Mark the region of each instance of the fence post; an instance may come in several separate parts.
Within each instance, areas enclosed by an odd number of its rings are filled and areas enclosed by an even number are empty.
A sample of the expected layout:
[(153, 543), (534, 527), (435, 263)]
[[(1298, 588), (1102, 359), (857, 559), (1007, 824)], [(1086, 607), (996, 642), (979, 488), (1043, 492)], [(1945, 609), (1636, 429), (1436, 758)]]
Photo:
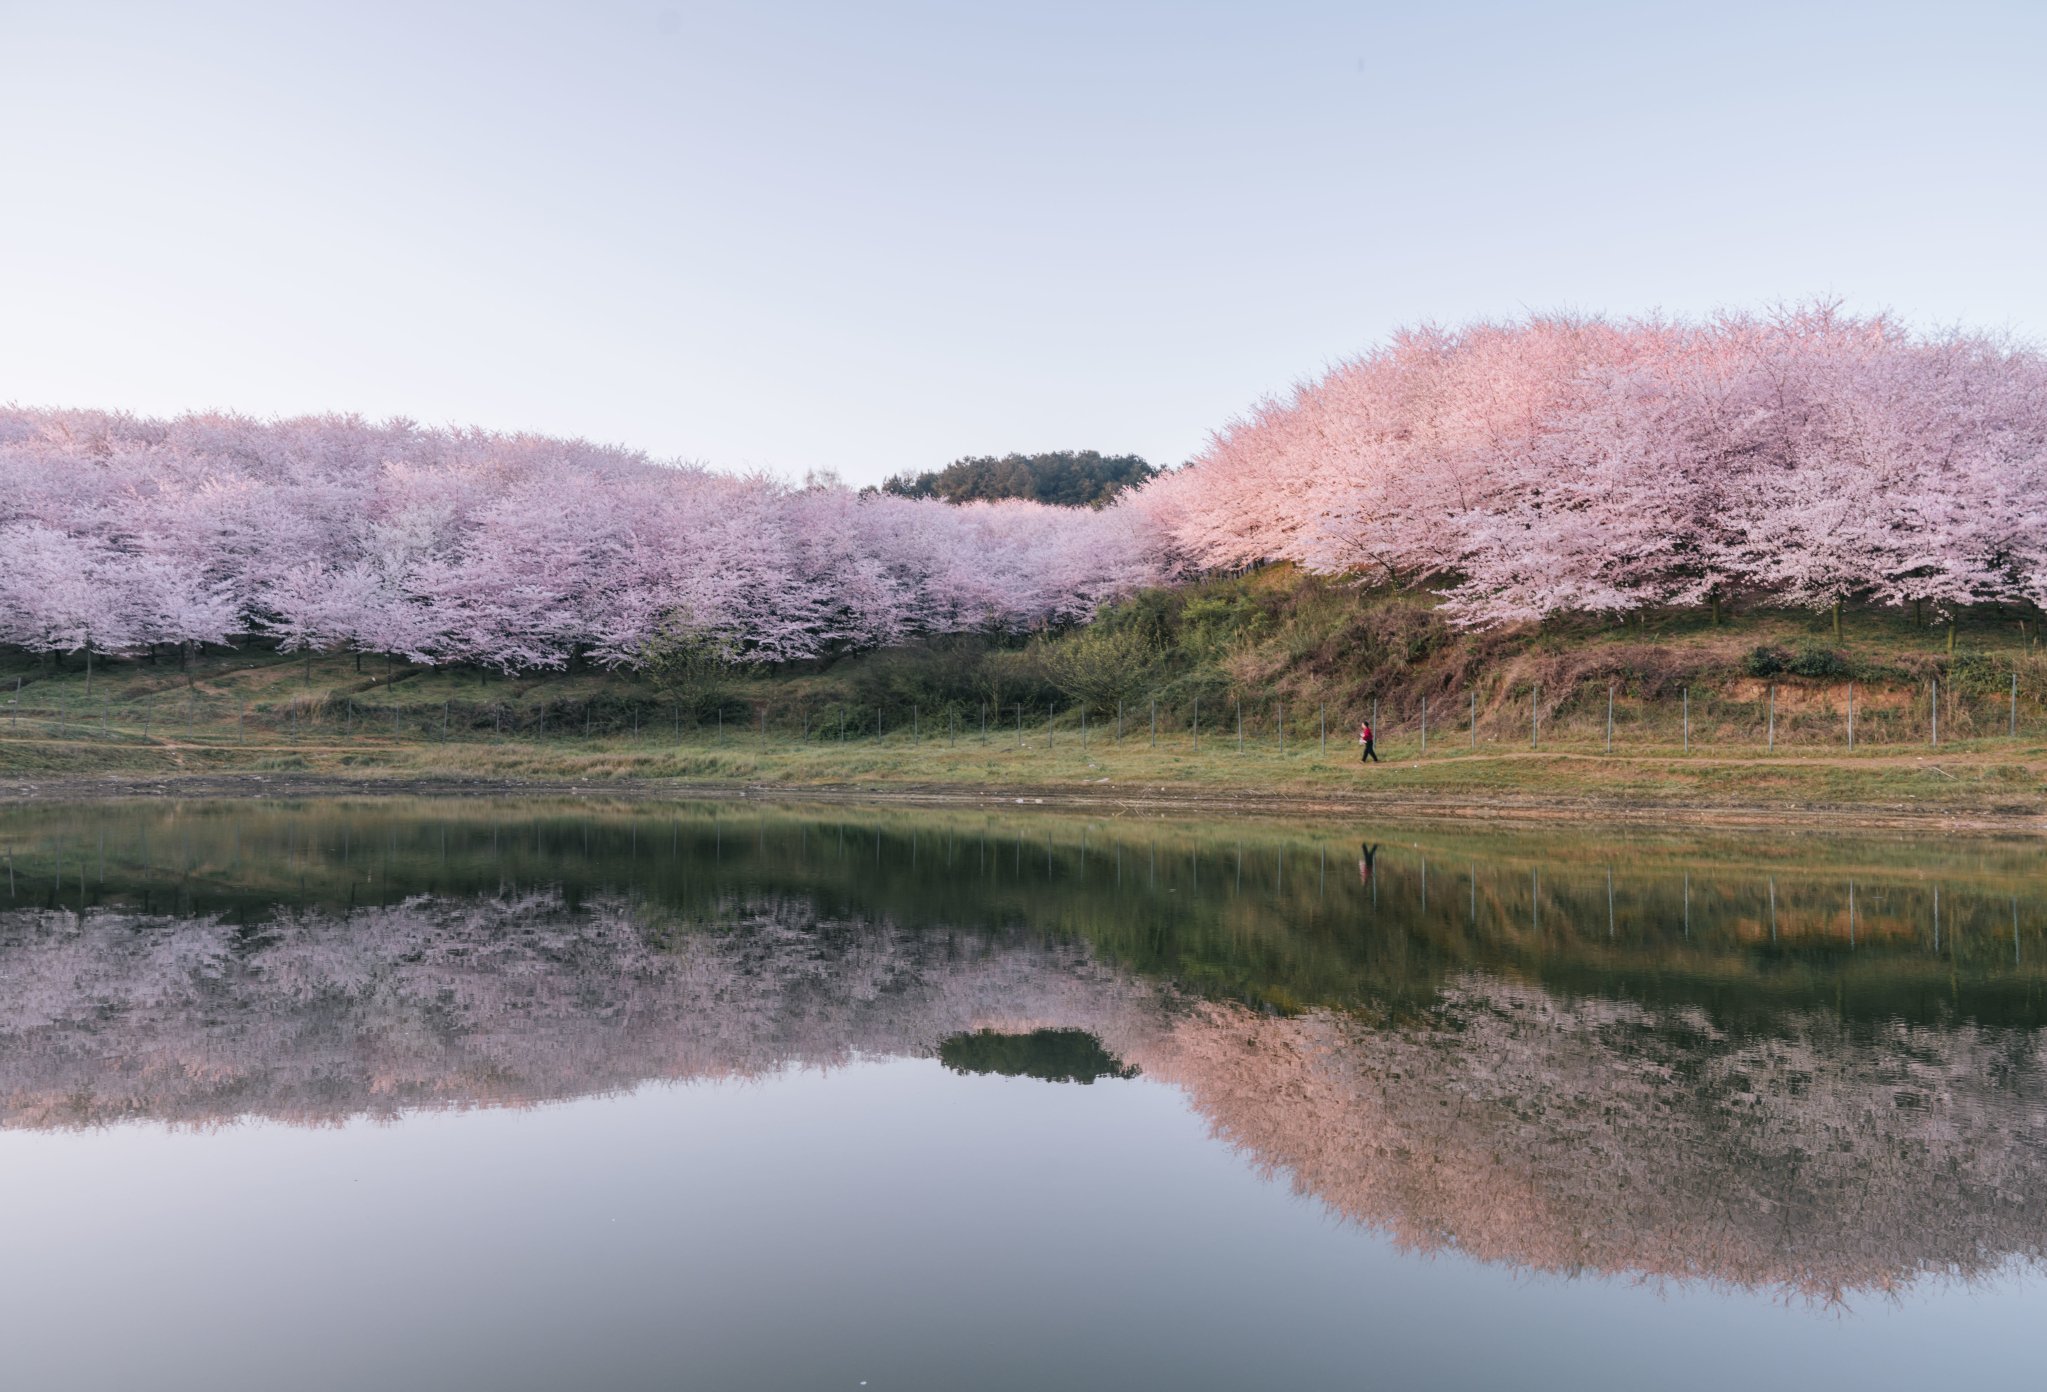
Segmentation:
[(245, 730), (246, 702), (241, 702), (238, 706), (237, 733), (237, 741), (238, 745), (245, 743)]
[(1854, 705), (1855, 691), (1855, 684), (1852, 680), (1848, 683), (1847, 706), (1847, 747), (1851, 752), (1854, 748), (1855, 730), (1855, 709)]
[(1605, 752), (1611, 754), (1613, 735), (1613, 713), (1615, 690), (1614, 684), (1610, 681), (1606, 714), (1605, 745)]
[(1157, 746), (1157, 722), (1156, 699), (1154, 695), (1150, 700), (1150, 747), (1155, 750)]
[(1767, 728), (1767, 743), (1766, 747), (1769, 752), (1774, 752), (1774, 683), (1770, 683), (1767, 692), (1766, 714)]
[(1938, 677), (1930, 679), (1930, 743), (1932, 747), (1938, 747), (1939, 731), (1939, 686)]
[(1427, 748), (1428, 728), (1428, 698), (1424, 694), (1421, 699), (1420, 730), (1420, 753), (1425, 756)]
[(1053, 723), (1055, 714), (1053, 704), (1048, 702), (1047, 735), (1047, 749), (1052, 748), (1055, 736)]
[(2010, 707), (2009, 736), (2013, 738), (2017, 737), (2018, 681), (2016, 670), (2011, 674), (2010, 683)]
[(1682, 688), (1682, 752), (1689, 753), (1689, 689), (1688, 685)]

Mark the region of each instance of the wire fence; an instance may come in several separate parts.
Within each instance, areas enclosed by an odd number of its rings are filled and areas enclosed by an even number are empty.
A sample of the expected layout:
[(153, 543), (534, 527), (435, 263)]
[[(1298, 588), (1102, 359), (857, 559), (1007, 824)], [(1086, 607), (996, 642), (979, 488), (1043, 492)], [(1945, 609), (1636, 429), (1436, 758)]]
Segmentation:
[(970, 745), (1046, 751), (1144, 748), (1216, 755), (1251, 752), (1357, 757), (1359, 726), (1369, 720), (1382, 758), (1434, 758), (1505, 752), (1812, 755), (2033, 738), (2047, 731), (2047, 704), (2012, 674), (1999, 691), (1930, 679), (1917, 685), (1746, 681), (1641, 694), (1616, 683), (1579, 683), (1555, 692), (1540, 687), (1449, 690), (1399, 703), (1366, 697), (1334, 704), (1208, 697), (1168, 702), (1152, 697), (1109, 703), (986, 701), (921, 705), (776, 697), (718, 702), (694, 711), (682, 702), (623, 699), (375, 701), (310, 697), (255, 702), (195, 687), (140, 698), (39, 693), (35, 684), (5, 694), (0, 738), (126, 744), (260, 745), (604, 741), (636, 744)]

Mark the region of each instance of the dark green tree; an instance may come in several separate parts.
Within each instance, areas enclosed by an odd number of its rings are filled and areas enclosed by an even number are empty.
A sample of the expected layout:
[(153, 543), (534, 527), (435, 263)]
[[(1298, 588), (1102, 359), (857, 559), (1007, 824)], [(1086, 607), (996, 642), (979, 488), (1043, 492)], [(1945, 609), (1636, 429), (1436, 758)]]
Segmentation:
[(963, 458), (939, 470), (895, 475), (882, 484), (882, 491), (908, 497), (934, 497), (950, 503), (1015, 498), (1068, 507), (1101, 507), (1125, 489), (1140, 485), (1161, 471), (1136, 455), (1105, 456), (1094, 450)]

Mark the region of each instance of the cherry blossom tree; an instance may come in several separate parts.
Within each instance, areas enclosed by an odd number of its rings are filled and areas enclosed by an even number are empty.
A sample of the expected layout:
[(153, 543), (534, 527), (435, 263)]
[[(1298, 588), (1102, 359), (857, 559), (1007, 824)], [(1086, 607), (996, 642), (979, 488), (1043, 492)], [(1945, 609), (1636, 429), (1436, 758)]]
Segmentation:
[(1646, 606), (1714, 602), (1734, 592), (1823, 609), (1850, 597), (1931, 606), (1938, 615), (1975, 602), (2041, 596), (2047, 465), (2047, 374), (2039, 352), (1973, 335), (1915, 338), (1894, 322), (1816, 303), (1765, 316), (1725, 315), (1704, 324), (1536, 318), (1518, 324), (1416, 329), (1226, 426), (1191, 467), (1153, 482), (1139, 500), (1187, 564), (1221, 570), (1274, 560), (1377, 582), (1435, 584), (1455, 621), (1475, 627), (1530, 621), (1561, 611), (1625, 614)]
[(828, 478), (796, 488), (763, 476), (738, 477), (581, 441), (326, 417), (268, 422), (217, 414), (153, 422), (109, 413), (0, 410), (0, 529), (11, 564), (0, 578), (0, 641), (40, 651), (115, 651), (260, 638), (285, 651), (350, 649), (506, 669), (636, 664), (658, 634), (700, 630), (745, 661), (784, 662), (893, 643), (922, 634), (1085, 621), (1101, 603), (1165, 576), (1166, 545), (1150, 511), (1125, 505), (1096, 511), (1017, 502), (964, 505), (858, 492)]

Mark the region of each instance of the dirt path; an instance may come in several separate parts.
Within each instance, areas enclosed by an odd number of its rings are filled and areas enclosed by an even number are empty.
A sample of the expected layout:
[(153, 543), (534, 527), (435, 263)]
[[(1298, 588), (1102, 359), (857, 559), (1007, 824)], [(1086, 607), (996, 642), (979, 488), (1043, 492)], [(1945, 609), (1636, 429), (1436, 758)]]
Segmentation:
[(1342, 793), (1271, 792), (1127, 784), (1040, 785), (868, 784), (793, 785), (609, 779), (587, 781), (361, 777), (306, 774), (217, 773), (146, 776), (67, 776), (0, 779), (0, 802), (35, 803), (144, 798), (207, 799), (286, 799), (376, 797), (575, 798), (655, 802), (753, 800), (785, 803), (1060, 808), (1129, 816), (1201, 813), (1264, 816), (1362, 817), (1441, 821), (1564, 822), (1643, 822), (1670, 825), (1858, 830), (1902, 828), (1925, 830), (2047, 833), (2047, 816), (2034, 809), (2003, 811), (1988, 807), (1709, 803), (1600, 796), (1564, 797), (1502, 793), (1471, 795), (1399, 789), (1377, 792), (1365, 787)]

